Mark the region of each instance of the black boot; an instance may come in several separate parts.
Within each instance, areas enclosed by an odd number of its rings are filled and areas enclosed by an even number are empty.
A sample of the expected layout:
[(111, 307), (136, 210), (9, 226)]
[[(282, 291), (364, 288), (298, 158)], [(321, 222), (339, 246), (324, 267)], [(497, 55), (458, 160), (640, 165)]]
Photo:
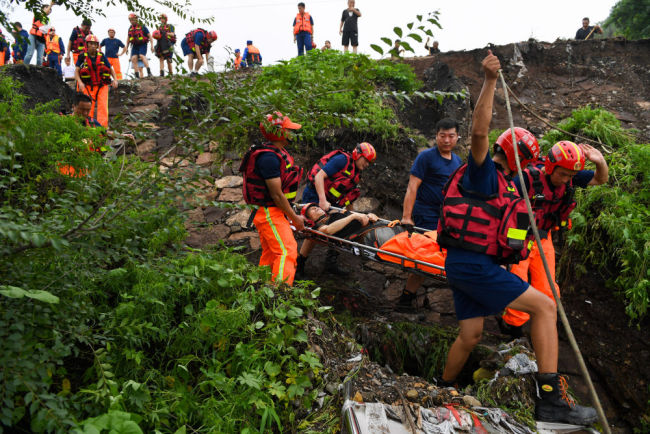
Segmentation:
[(135, 78), (140, 78), (139, 72), (136, 71), (135, 74)]
[(326, 265), (325, 270), (331, 274), (335, 274), (339, 276), (345, 276), (349, 274), (349, 270), (339, 266), (338, 261), (339, 252), (334, 249), (329, 248), (327, 252), (326, 259)]
[(514, 326), (507, 323), (503, 320), (502, 316), (498, 315), (494, 318), (496, 319), (501, 333), (509, 336), (515, 339), (521, 338), (523, 335), (523, 326)]
[(160, 76), (163, 77), (165, 76), (165, 74), (164, 70), (161, 70), (160, 72)]
[(397, 310), (404, 311), (410, 311), (414, 310), (413, 301), (417, 299), (417, 293), (412, 293), (404, 289), (398, 301), (397, 306)]
[(299, 254), (297, 258), (296, 271), (294, 280), (305, 280), (306, 278), (305, 272), (305, 268), (307, 257), (303, 256)]
[(537, 374), (536, 376), (538, 391), (538, 397), (536, 401), (535, 416), (537, 421), (565, 423), (579, 425), (589, 425), (593, 423), (597, 420), (597, 411), (592, 407), (578, 406), (568, 393), (568, 386), (564, 377), (556, 373), (551, 374)]
[(149, 77), (151, 77), (153, 75), (150, 69), (150, 67), (145, 68), (147, 69), (148, 78)]

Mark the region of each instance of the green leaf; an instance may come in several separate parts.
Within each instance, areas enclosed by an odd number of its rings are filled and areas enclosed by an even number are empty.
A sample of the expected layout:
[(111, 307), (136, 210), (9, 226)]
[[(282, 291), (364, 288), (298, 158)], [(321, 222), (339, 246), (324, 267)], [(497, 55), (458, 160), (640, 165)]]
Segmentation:
[(401, 42), (401, 47), (402, 47), (407, 51), (414, 52), (414, 50), (408, 42), (404, 41)]
[(26, 297), (48, 303), (53, 304), (59, 303), (59, 297), (58, 297), (47, 291), (41, 290), (25, 290), (21, 288), (12, 286), (4, 285), (0, 285), (0, 294), (5, 295), (6, 297), (19, 299), (20, 298)]
[(396, 34), (401, 38), (403, 34), (403, 32), (401, 28), (396, 26), (396, 27), (393, 28), (394, 33)]
[(410, 38), (411, 38), (417, 41), (418, 42), (422, 42), (422, 38), (419, 34), (413, 33), (411, 33), (406, 36)]
[(423, 17), (423, 15), (416, 15), (417, 20), (420, 22), (422, 21)]
[(389, 46), (392, 46), (393, 44), (392, 40), (390, 38), (386, 37), (382, 37), (381, 40), (386, 44)]
[(377, 52), (382, 55), (384, 54), (384, 53), (383, 49), (379, 46), (375, 44), (371, 44), (370, 47)]
[(409, 30), (413, 30), (412, 29), (414, 25), (414, 23), (410, 22), (412, 23), (408, 23), (407, 26), (407, 27)]

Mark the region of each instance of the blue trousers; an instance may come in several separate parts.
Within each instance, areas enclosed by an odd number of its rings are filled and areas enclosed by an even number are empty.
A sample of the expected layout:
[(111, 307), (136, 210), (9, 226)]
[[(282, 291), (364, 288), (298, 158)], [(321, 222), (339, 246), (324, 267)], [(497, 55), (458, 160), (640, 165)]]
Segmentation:
[(53, 52), (48, 54), (47, 59), (50, 68), (52, 68), (56, 70), (60, 77), (61, 75), (62, 77), (62, 71), (61, 66), (59, 60), (59, 54)]
[(304, 52), (312, 50), (312, 37), (311, 33), (302, 31), (304, 32), (300, 32), (296, 35), (296, 39), (298, 48), (298, 55), (300, 56), (304, 55)]
[(45, 44), (37, 40), (35, 35), (29, 33), (29, 44), (24, 59), (24, 64), (30, 64), (32, 57), (36, 50), (36, 65), (41, 66), (45, 49)]

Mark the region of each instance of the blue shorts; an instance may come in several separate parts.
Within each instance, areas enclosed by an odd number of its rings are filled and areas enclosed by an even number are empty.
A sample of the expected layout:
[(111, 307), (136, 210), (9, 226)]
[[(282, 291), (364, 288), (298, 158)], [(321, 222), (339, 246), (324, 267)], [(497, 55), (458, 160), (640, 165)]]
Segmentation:
[(136, 45), (132, 45), (131, 56), (132, 57), (137, 55), (141, 55), (146, 56), (147, 52), (147, 45), (146, 43), (144, 44)]
[(529, 286), (527, 282), (496, 264), (456, 263), (446, 263), (445, 268), (448, 281), (453, 292), (457, 320), (462, 320), (499, 314), (503, 309), (527, 290)]
[(186, 56), (193, 53), (193, 52), (189, 47), (185, 38), (181, 42), (180, 46), (181, 46), (183, 52), (183, 56)]
[(413, 219), (415, 226), (433, 231), (436, 231), (438, 226), (438, 216), (425, 216), (413, 214)]

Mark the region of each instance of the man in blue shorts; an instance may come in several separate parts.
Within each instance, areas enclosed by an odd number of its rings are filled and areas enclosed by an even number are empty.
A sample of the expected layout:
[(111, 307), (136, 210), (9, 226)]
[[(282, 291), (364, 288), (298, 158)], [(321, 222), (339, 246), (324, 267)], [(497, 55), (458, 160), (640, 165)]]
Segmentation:
[[(462, 165), (462, 159), (452, 152), (458, 142), (458, 122), (450, 118), (443, 118), (436, 125), (436, 146), (420, 153), (416, 158), (411, 169), (409, 182), (403, 205), (402, 225), (413, 225), (433, 231), (437, 229), (441, 205), (443, 200), (442, 189), (454, 171)], [(424, 277), (414, 274), (410, 274), (407, 280), (406, 286), (398, 302), (398, 307), (407, 309), (411, 307), (418, 288), (422, 284)]]
[[(474, 110), (471, 137), (471, 151), (467, 163), (458, 170), (444, 190), (445, 196), (438, 229), (438, 243), (448, 249), (445, 266), (448, 280), (454, 294), (454, 302), (460, 330), (457, 338), (450, 349), (441, 382), (443, 386), (451, 385), (457, 378), (472, 350), (481, 339), (484, 317), (497, 314), (506, 306), (531, 314), (531, 336), (539, 370), (537, 375), (538, 395), (536, 402), (536, 418), (541, 421), (570, 423), (584, 425), (594, 422), (597, 418), (595, 409), (576, 405), (567, 393), (566, 380), (557, 373), (558, 345), (556, 307), (551, 299), (505, 269), (504, 264), (513, 263), (527, 256), (527, 214), (510, 176), (516, 173), (514, 147), (511, 141), (495, 147), (494, 154), (490, 159), (488, 135), (500, 62), (489, 50), (482, 64), (485, 74), (485, 80)], [(537, 159), (539, 155), (539, 147), (533, 135), (529, 133), (516, 138), (522, 166)], [(505, 212), (499, 212), (505, 206)]]
[(147, 43), (149, 43), (152, 51), (154, 50), (152, 37), (150, 39), (150, 33), (146, 26), (140, 23), (136, 14), (132, 13), (128, 17), (131, 24), (129, 28), (127, 42), (124, 51), (128, 51), (129, 46), (131, 46), (131, 61), (136, 78), (139, 78), (143, 77), (143, 70), (138, 64), (138, 60), (142, 61), (147, 71), (149, 77), (152, 75), (147, 58)]

